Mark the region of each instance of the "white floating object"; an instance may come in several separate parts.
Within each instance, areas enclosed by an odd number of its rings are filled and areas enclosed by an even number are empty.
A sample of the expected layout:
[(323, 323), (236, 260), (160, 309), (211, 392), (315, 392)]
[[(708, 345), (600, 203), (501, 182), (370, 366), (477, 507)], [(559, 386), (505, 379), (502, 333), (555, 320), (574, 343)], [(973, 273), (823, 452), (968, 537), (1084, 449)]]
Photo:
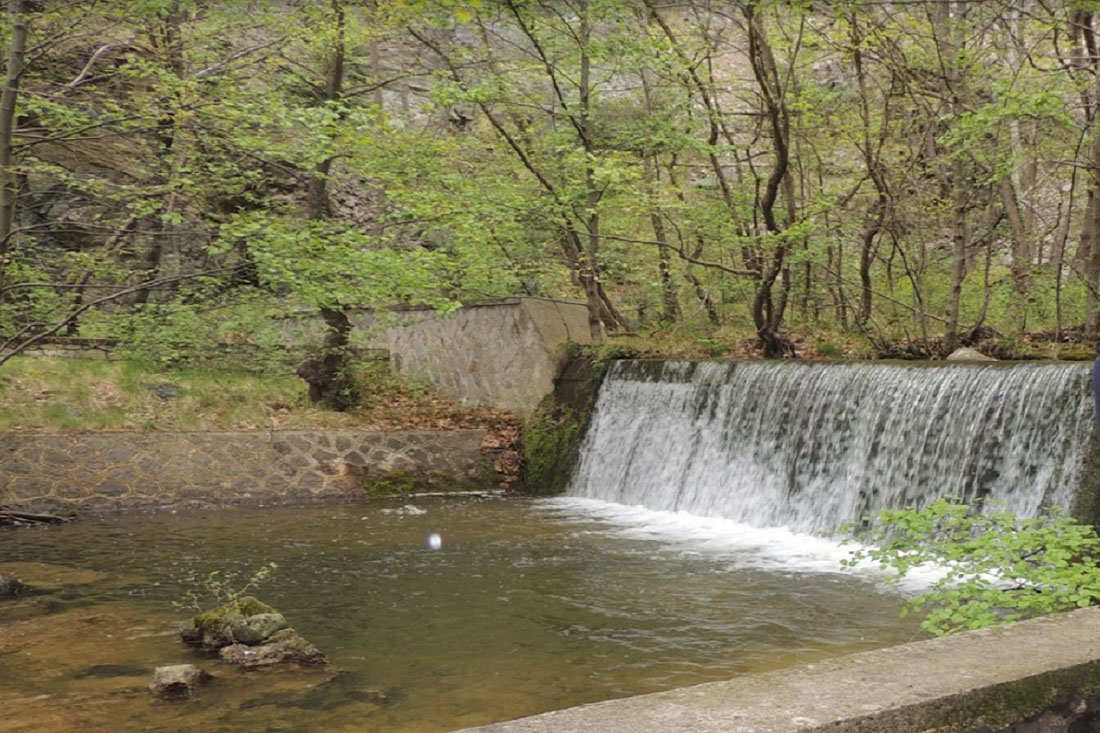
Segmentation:
[(440, 550), (442, 546), (442, 539), (440, 533), (430, 533), (427, 538), (427, 546), (433, 550)]

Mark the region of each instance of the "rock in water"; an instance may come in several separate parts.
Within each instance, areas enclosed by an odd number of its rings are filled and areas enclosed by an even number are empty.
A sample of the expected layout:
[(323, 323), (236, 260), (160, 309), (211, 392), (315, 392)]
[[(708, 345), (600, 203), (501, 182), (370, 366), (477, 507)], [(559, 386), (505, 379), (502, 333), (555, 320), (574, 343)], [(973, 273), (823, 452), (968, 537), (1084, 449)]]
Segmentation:
[(149, 689), (152, 694), (163, 699), (186, 699), (192, 696), (197, 686), (211, 679), (211, 675), (194, 664), (180, 664), (156, 667)]
[(947, 356), (945, 360), (956, 361), (997, 361), (994, 358), (987, 356), (972, 348), (963, 347), (957, 349)]
[(270, 666), (284, 663), (317, 666), (327, 665), (328, 661), (320, 650), (290, 628), (284, 616), (268, 605), (248, 596), (193, 617), (190, 627), (181, 629), (181, 637), (185, 643), (200, 647), (209, 652), (218, 651), (222, 660), (247, 668)]
[(222, 648), (219, 654), (222, 660), (246, 668), (255, 668), (287, 663), (314, 666), (322, 666), (328, 664), (328, 660), (319, 649), (299, 635), (292, 629), (284, 628), (270, 637), (265, 644), (254, 646), (235, 644)]
[(0, 600), (9, 599), (21, 595), (29, 590), (27, 586), (14, 577), (6, 575), (0, 575)]
[[(181, 630), (181, 636), (184, 642), (201, 647), (208, 651), (213, 651), (242, 640), (235, 637), (235, 629), (245, 634), (249, 639), (254, 639), (248, 643), (259, 643), (263, 641), (258, 635), (262, 629), (268, 629), (268, 636), (286, 625), (285, 619), (282, 620), (282, 626), (278, 626), (277, 620), (271, 617), (283, 618), (274, 608), (249, 595), (196, 616), (192, 619), (193, 627)], [(266, 617), (253, 628), (249, 619), (259, 617)]]
[(277, 632), (288, 627), (286, 620), (280, 612), (254, 614), (232, 621), (229, 626), (229, 631), (233, 640), (239, 643), (247, 645), (257, 645), (262, 643)]

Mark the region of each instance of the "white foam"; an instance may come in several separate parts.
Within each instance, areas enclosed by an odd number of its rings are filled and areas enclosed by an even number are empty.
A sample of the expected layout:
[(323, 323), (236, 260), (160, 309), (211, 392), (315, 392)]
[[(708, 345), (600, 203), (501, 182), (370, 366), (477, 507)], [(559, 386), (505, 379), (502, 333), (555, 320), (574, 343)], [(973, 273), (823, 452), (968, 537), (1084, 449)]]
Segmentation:
[(579, 497), (560, 497), (538, 501), (535, 505), (542, 510), (575, 519), (590, 520), (603, 524), (596, 531), (625, 539), (656, 542), (664, 551), (703, 555), (729, 564), (731, 568), (742, 568), (792, 574), (805, 573), (854, 575), (907, 595), (920, 593), (945, 574), (945, 568), (933, 566), (914, 569), (898, 584), (888, 583), (889, 574), (870, 561), (864, 561), (847, 570), (841, 562), (851, 558), (856, 546), (840, 539), (795, 532), (785, 527), (760, 528), (725, 518), (697, 516), (683, 511), (663, 511)]

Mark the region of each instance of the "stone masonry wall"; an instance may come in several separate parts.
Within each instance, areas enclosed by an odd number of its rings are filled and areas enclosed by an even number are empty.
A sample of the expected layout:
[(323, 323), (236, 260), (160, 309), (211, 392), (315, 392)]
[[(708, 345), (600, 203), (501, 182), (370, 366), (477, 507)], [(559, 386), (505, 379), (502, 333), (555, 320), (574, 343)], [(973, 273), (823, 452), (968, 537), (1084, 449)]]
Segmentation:
[(361, 496), (373, 490), (483, 489), (496, 484), (490, 461), (481, 451), (484, 430), (456, 431), (305, 431), (194, 433), (180, 432), (55, 434), (0, 434), (0, 502), (37, 510), (109, 510), (183, 504), (228, 504), (246, 502), (297, 502), (320, 498)]
[[(525, 415), (531, 414), (545, 396), (551, 392), (568, 343), (589, 344), (590, 338), (586, 306), (581, 302), (531, 298), (513, 298), (482, 304), (468, 305), (447, 316), (439, 316), (431, 311), (407, 311), (400, 314), (401, 325), (389, 327), (366, 342), (368, 346), (387, 350), (397, 371), (407, 376), (426, 381), (443, 394), (465, 405), (494, 407)], [(369, 319), (356, 324), (363, 332), (370, 329)]]

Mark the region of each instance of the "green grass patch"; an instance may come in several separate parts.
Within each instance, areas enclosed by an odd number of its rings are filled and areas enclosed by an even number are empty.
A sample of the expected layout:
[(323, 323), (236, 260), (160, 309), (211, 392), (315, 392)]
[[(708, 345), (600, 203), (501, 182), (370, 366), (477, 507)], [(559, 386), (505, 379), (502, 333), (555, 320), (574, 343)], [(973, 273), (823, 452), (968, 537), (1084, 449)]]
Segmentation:
[(149, 362), (70, 359), (25, 356), (13, 359), (0, 368), (0, 431), (66, 432), (112, 430), (245, 430), (339, 428), (371, 429), (480, 427), (492, 417), (491, 411), (461, 409), (421, 385), (410, 385), (389, 372), (386, 364), (366, 363), (358, 376), (363, 386), (363, 405), (345, 414), (316, 408), (309, 403), (307, 385), (289, 371), (284, 376), (204, 368), (170, 369)]

